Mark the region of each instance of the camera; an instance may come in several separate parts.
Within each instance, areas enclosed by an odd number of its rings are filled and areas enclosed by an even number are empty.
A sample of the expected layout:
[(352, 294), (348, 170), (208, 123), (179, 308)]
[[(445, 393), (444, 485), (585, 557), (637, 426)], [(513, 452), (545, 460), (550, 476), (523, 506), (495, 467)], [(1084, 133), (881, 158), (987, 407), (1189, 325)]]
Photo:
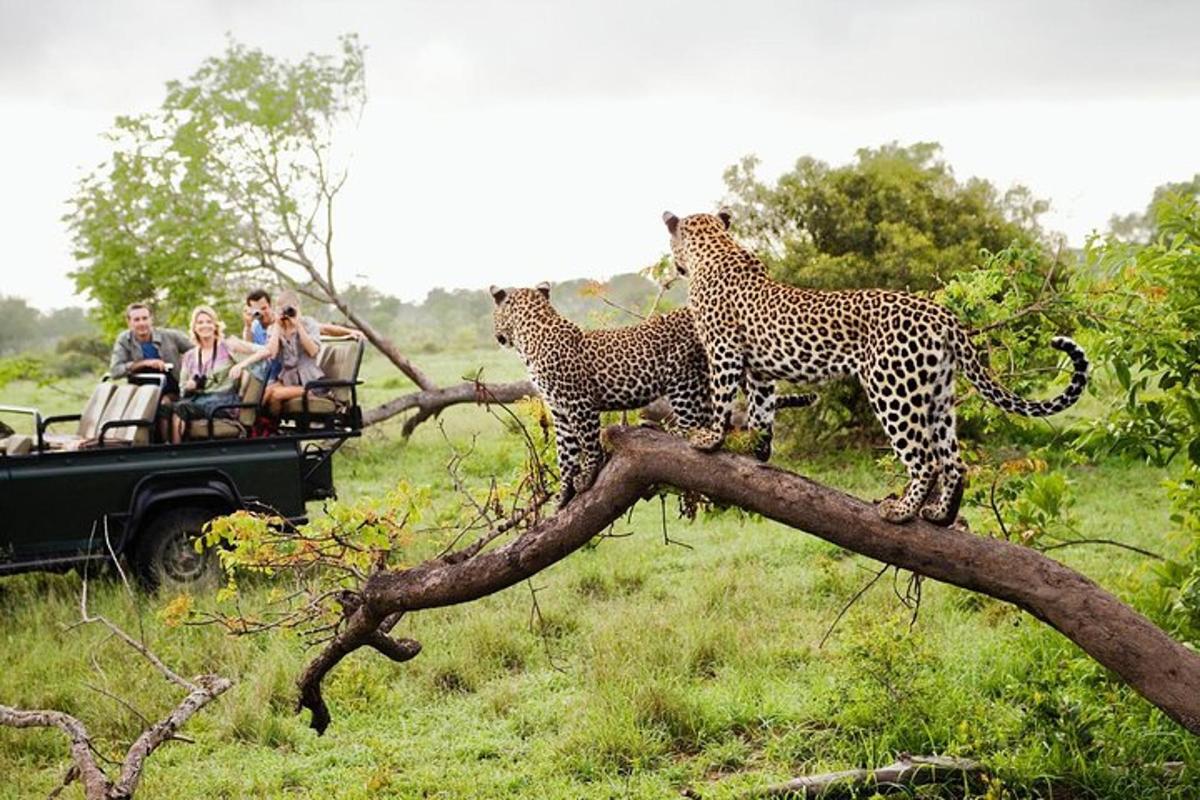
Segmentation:
[(297, 309), (293, 306), (287, 306), (282, 309), (281, 316), (285, 318), (295, 318), (297, 314)]
[(253, 318), (261, 320), (263, 316), (262, 310), (258, 309), (254, 309), (252, 313)]
[(204, 391), (207, 381), (207, 374), (198, 374), (193, 375), (193, 380), (196, 391)]

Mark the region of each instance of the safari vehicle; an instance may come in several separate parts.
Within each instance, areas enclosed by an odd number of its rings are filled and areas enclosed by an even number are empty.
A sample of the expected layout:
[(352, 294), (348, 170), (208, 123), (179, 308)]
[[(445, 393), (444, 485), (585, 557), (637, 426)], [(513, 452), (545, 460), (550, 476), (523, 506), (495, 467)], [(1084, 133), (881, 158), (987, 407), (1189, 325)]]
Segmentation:
[(37, 409), (0, 406), (0, 417), (8, 427), (29, 431), (0, 437), (0, 575), (37, 570), (57, 571), (121, 558), (146, 587), (213, 580), (220, 569), (215, 553), (198, 553), (193, 542), (208, 520), (241, 509), (269, 512), (294, 525), (306, 522), (305, 502), (335, 497), (331, 458), (347, 439), (359, 435), (362, 420), (356, 391), (363, 347), (357, 339), (323, 340), (320, 362), (326, 377), (306, 385), (305, 395), (287, 403), (278, 431), (261, 437), (254, 428), (264, 388), (262, 380), (248, 371), (243, 376), (239, 403), (215, 410), (205, 419), (191, 421), (181, 444), (154, 443), (154, 426), (160, 403), (161, 381), (135, 378), (130, 384), (100, 382), (79, 414), (44, 417)]

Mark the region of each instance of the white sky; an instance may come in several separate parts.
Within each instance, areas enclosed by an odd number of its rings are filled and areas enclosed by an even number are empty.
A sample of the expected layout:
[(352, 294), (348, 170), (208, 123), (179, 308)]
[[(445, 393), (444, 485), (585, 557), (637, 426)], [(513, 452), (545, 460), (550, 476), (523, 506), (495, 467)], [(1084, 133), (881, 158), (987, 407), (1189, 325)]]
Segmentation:
[(103, 135), (116, 115), (149, 110), (161, 103), (166, 80), (188, 77), (205, 57), (222, 52), (226, 34), (282, 57), (335, 50), (337, 34), (356, 31), (367, 48), (368, 107), (353, 140), (352, 172), (337, 212), (339, 275), (405, 298), (420, 299), (433, 286), (474, 288), (620, 273), (652, 263), (668, 248), (660, 213), (711, 210), (723, 195), (722, 170), (748, 153), (764, 160), (759, 175), (772, 180), (803, 154), (841, 164), (861, 146), (935, 139), (959, 177), (983, 176), (1003, 189), (1020, 182), (1054, 204), (1045, 222), (1077, 243), (1115, 214), (1143, 208), (1155, 186), (1200, 172), (1200, 50), (1195, 44), (1200, 5), (1193, 2), (737, 2), (434, 2), (113, 1), (100, 3), (0, 0), (0, 227), (4, 241), (0, 291), (46, 308), (79, 303), (67, 274), (74, 266), (62, 217), (76, 181), (107, 156)]

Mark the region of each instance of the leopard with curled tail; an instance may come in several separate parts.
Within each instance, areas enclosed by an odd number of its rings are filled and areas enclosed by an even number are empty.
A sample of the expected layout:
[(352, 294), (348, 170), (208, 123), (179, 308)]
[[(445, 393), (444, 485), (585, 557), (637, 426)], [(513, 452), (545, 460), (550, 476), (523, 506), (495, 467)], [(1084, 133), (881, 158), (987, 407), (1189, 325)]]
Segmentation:
[(809, 383), (845, 376), (856, 376), (910, 479), (901, 496), (880, 502), (881, 517), (898, 524), (919, 516), (943, 526), (954, 523), (961, 503), (966, 469), (960, 455), (955, 422), (954, 371), (959, 368), (981, 395), (1007, 412), (1037, 418), (1058, 413), (1075, 404), (1087, 386), (1089, 365), (1084, 351), (1068, 337), (1055, 337), (1049, 344), (1069, 357), (1074, 370), (1069, 384), (1059, 396), (1047, 401), (1027, 401), (1000, 385), (984, 366), (967, 330), (947, 308), (909, 293), (878, 290), (822, 291), (799, 288), (770, 279), (761, 261), (729, 235), (730, 214), (697, 214), (681, 219), (668, 212), (662, 216), (670, 234), (673, 258), (677, 271), (690, 279), (689, 296), (696, 332), (708, 356), (715, 424), (689, 438), (701, 450), (719, 447), (727, 431), (740, 374), (748, 373), (755, 382), (786, 380)]

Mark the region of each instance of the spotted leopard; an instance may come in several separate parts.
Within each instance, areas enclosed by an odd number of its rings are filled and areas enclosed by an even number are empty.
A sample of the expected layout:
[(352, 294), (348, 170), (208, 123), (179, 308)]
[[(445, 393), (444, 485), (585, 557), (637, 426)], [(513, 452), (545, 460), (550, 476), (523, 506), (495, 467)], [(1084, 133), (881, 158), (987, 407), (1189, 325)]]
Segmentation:
[[(495, 335), (500, 345), (514, 348), (525, 363), (530, 377), (550, 409), (554, 424), (561, 480), (560, 505), (590, 487), (603, 460), (600, 436), (600, 412), (641, 408), (661, 397), (666, 397), (675, 416), (669, 428), (684, 435), (711, 428), (712, 416), (707, 357), (695, 334), (690, 310), (684, 308), (651, 317), (643, 323), (610, 329), (584, 330), (558, 313), (550, 302), (550, 284), (541, 284), (533, 289), (491, 287)], [(776, 400), (773, 382), (756, 384), (749, 396), (748, 427), (759, 433), (756, 455), (764, 461), (769, 454)], [(812, 403), (812, 395), (791, 395), (781, 398), (781, 405), (796, 407)]]
[(697, 214), (680, 219), (669, 212), (662, 215), (669, 231), (674, 262), (679, 273), (690, 277), (689, 298), (697, 333), (709, 357), (714, 409), (714, 425), (689, 437), (704, 450), (719, 447), (726, 431), (740, 376), (747, 371), (757, 380), (811, 382), (856, 375), (910, 480), (901, 496), (880, 502), (880, 516), (893, 522), (905, 522), (917, 515), (945, 526), (955, 521), (962, 496), (965, 472), (955, 430), (954, 372), (957, 367), (987, 400), (1012, 413), (1038, 418), (1060, 412), (1077, 402), (1087, 384), (1088, 362), (1082, 349), (1067, 337), (1054, 337), (1050, 345), (1068, 355), (1074, 367), (1070, 383), (1058, 397), (1038, 402), (1023, 399), (997, 383), (984, 366), (966, 330), (949, 310), (916, 295), (882, 290), (818, 291), (793, 287), (768, 278), (760, 260), (737, 243), (729, 233), (730, 215)]

